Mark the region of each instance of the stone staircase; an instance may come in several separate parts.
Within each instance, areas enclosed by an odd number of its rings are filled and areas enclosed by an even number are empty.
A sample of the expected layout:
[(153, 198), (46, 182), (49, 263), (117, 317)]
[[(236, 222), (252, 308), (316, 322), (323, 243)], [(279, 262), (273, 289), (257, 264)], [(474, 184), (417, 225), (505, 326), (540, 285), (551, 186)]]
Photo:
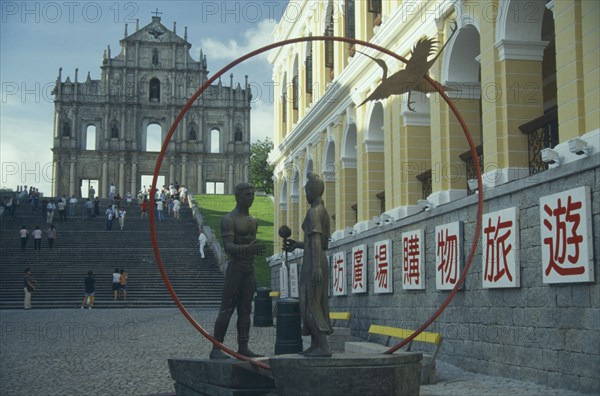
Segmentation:
[[(103, 200), (99, 217), (87, 218), (83, 205), (77, 205), (75, 216), (62, 223), (56, 214), (53, 220), (58, 234), (52, 250), (48, 248), (46, 232), (48, 225), (40, 212), (33, 213), (27, 204), (17, 208), (15, 218), (4, 215), (0, 225), (0, 309), (21, 309), (23, 305), (23, 270), (30, 266), (39, 285), (32, 296), (32, 308), (79, 308), (84, 294), (84, 278), (89, 270), (94, 271), (96, 282), (96, 293), (95, 308), (117, 308), (176, 307), (163, 281), (155, 259), (150, 236), (149, 219), (141, 219), (139, 205), (124, 206), (126, 213), (124, 230), (120, 230), (118, 221), (113, 221), (112, 230), (107, 231), (104, 213), (108, 204), (108, 200)], [(181, 209), (181, 220), (177, 221), (167, 215), (163, 222), (156, 222), (156, 229), (162, 261), (171, 284), (180, 299), (186, 307), (218, 307), (224, 278), (208, 245), (205, 249), (206, 259), (201, 261), (197, 246), (197, 226), (188, 206)], [(114, 268), (124, 268), (129, 274), (127, 286), (127, 301), (113, 301), (112, 274)], [(33, 250), (33, 239), (29, 239), (25, 251), (21, 251), (19, 233), (22, 224), (31, 232), (38, 224), (43, 232), (42, 250)]]

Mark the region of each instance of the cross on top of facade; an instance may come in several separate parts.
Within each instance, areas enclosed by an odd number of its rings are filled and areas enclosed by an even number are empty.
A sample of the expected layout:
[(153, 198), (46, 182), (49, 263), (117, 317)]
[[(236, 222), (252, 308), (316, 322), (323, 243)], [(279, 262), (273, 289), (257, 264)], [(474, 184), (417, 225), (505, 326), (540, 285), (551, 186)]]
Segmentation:
[(154, 14), (155, 17), (157, 17), (163, 13), (161, 12), (159, 12), (158, 9), (157, 7), (156, 10), (153, 12), (150, 13)]

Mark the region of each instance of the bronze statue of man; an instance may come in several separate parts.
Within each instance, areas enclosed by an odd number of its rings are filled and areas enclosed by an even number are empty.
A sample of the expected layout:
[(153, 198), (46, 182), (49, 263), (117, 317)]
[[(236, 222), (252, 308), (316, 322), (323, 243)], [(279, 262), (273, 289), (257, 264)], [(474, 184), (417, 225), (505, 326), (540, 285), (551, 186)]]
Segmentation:
[(328, 248), (328, 242), (330, 235), (330, 220), (329, 215), (323, 204), (322, 195), (324, 191), (324, 183), (316, 174), (309, 174), (305, 188), (306, 198), (310, 206), (302, 226), (305, 237), (304, 242), (287, 239), (284, 247), (287, 252), (299, 248), (304, 249), (303, 259), (300, 278), (300, 311), (302, 322), (302, 335), (311, 335), (311, 344), (309, 348), (301, 353), (306, 356), (317, 357), (328, 357), (332, 355), (326, 336), (333, 333), (329, 318), (328, 284), (329, 270), (327, 257), (325, 253)]
[[(222, 295), (221, 305), (214, 329), (214, 338), (223, 343), (232, 314), (237, 308), (238, 353), (248, 357), (257, 357), (261, 356), (251, 351), (248, 346), (251, 321), (250, 320), (252, 300), (256, 289), (256, 282), (254, 268), (254, 257), (264, 251), (265, 247), (256, 240), (256, 236), (258, 227), (257, 220), (249, 214), (249, 208), (253, 205), (255, 189), (251, 184), (242, 182), (236, 185), (235, 189), (236, 207), (222, 218), (221, 225), (221, 233), (225, 251), (229, 257), (229, 263), (227, 267)], [(224, 359), (229, 357), (214, 344), (210, 354), (210, 359)]]

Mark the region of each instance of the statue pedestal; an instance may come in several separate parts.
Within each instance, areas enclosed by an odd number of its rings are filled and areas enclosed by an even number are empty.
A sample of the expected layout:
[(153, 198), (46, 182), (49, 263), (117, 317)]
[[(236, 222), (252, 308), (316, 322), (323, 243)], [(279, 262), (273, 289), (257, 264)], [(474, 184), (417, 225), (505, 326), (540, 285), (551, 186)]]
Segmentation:
[(283, 355), (269, 359), (276, 388), (276, 395), (313, 395), (318, 394), (363, 395), (373, 394), (380, 395), (418, 395), (420, 389), (421, 353), (399, 352), (392, 355), (376, 354), (335, 354), (329, 358), (312, 358), (299, 355)]
[(221, 396), (232, 395), (241, 395), (248, 396), (270, 394), (274, 389), (274, 383), (268, 371), (257, 368), (249, 363), (233, 359), (220, 360), (200, 359), (180, 359), (174, 358), (168, 360), (171, 377), (175, 382), (175, 391), (178, 396), (217, 395)]
[(271, 371), (260, 369), (248, 363), (233, 359), (221, 360), (197, 359), (168, 359), (171, 376), (175, 381), (175, 391), (178, 396), (217, 395), (273, 395), (284, 396), (329, 394), (342, 395), (419, 395), (420, 385), (421, 353), (399, 352), (393, 355), (377, 354), (336, 354), (328, 358), (311, 358), (296, 354), (292, 354), (260, 359), (271, 366)]

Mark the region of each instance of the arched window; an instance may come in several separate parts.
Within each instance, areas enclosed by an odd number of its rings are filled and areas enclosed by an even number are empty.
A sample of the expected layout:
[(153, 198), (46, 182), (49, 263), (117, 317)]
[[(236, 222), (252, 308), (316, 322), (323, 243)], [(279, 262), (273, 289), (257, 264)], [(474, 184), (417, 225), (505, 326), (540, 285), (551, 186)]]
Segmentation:
[(159, 64), (159, 60), (158, 51), (155, 47), (155, 49), (153, 49), (152, 58), (152, 63), (153, 65), (157, 65)]
[(283, 78), (282, 91), (281, 99), (282, 101), (282, 122), (285, 124), (287, 120), (287, 73), (285, 73)]
[(71, 135), (71, 127), (69, 122), (68, 121), (64, 121), (62, 127), (62, 131), (61, 136), (64, 137), (70, 137)]
[(189, 130), (189, 135), (188, 133), (189, 139), (190, 140), (196, 140), (197, 138), (197, 134), (195, 129), (194, 126), (191, 126)]
[(119, 137), (119, 129), (116, 123), (113, 123), (111, 127), (111, 139), (118, 139)]
[(153, 102), (160, 102), (160, 81), (156, 78), (152, 78), (149, 83), (149, 100)]
[[(297, 111), (299, 103), (299, 96), (300, 96), (298, 84), (299, 83), (298, 70), (298, 56), (296, 55), (294, 59), (292, 83), (292, 106), (293, 110)], [(297, 121), (297, 112), (294, 112), (294, 122)]]
[(220, 153), (220, 133), (219, 129), (215, 128), (213, 128), (210, 132), (210, 152), (213, 153)]
[(96, 150), (96, 126), (94, 125), (88, 125), (86, 129), (86, 145), (85, 149), (88, 150)]
[(239, 127), (237, 127), (235, 133), (235, 141), (238, 142), (242, 142), (243, 138), (243, 134), (241, 128)]
[[(324, 35), (327, 36), (334, 36), (334, 11), (333, 2), (329, 1), (326, 11), (326, 23)], [(325, 41), (325, 67), (332, 70), (334, 66), (334, 41)]]
[(307, 44), (307, 48), (305, 62), (306, 77), (305, 78), (305, 92), (308, 94), (313, 94), (313, 70), (312, 47), (312, 42), (308, 41)]
[(157, 152), (161, 150), (162, 142), (162, 127), (158, 124), (149, 124), (146, 130), (146, 151), (151, 152)]

